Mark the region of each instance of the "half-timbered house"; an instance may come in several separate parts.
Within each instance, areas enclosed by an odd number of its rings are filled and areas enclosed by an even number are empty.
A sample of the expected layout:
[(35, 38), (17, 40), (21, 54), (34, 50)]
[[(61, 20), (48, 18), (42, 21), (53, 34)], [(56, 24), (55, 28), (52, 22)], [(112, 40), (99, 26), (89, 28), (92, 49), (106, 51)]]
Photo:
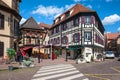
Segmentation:
[(58, 46), (60, 49), (60, 53), (64, 58), (66, 55), (66, 49), (69, 54), (67, 54), (67, 57), (74, 59), (78, 58), (78, 56), (82, 56), (87, 59), (89, 55), (94, 57), (94, 59), (96, 59), (98, 54), (102, 54), (104, 49), (104, 30), (105, 30), (98, 15), (96, 11), (92, 10), (89, 9), (80, 4), (77, 4), (71, 8), (63, 13), (64, 14), (59, 15), (54, 21), (52, 27), (50, 29), (50, 38), (48, 42), (50, 44), (55, 45), (53, 46)]

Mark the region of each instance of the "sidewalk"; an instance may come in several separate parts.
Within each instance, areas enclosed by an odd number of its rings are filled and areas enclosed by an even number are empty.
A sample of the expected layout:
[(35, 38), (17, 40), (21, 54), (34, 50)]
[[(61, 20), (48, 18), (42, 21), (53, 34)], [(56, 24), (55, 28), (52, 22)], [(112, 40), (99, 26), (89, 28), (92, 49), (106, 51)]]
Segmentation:
[[(75, 60), (70, 60), (69, 58), (66, 62), (65, 58), (59, 57), (58, 58), (53, 60), (51, 59), (44, 59), (40, 60), (40, 62), (39, 64), (37, 58), (32, 58), (30, 59), (34, 60), (34, 65), (38, 67), (39, 66), (51, 65), (56, 64), (60, 64), (64, 63), (65, 64), (71, 63), (75, 63)], [(5, 63), (1, 64), (0, 62), (0, 70), (7, 69), (9, 68), (7, 67), (11, 65), (15, 67), (19, 67), (20, 66), (18, 62), (14, 62), (16, 63), (8, 64), (3, 64)]]

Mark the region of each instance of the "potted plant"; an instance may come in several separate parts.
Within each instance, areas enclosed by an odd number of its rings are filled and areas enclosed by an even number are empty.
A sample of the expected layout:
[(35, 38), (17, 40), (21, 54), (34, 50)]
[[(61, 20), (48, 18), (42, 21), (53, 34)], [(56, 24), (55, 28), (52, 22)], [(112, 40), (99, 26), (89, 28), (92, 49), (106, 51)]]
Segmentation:
[[(15, 50), (12, 48), (8, 48), (7, 50), (7, 54), (9, 58), (9, 62), (10, 64), (13, 60), (14, 62), (14, 58), (16, 54)], [(9, 68), (9, 70), (13, 70), (13, 66), (8, 66)]]
[(58, 50), (54, 50), (55, 56), (56, 59), (59, 55), (59, 54)]

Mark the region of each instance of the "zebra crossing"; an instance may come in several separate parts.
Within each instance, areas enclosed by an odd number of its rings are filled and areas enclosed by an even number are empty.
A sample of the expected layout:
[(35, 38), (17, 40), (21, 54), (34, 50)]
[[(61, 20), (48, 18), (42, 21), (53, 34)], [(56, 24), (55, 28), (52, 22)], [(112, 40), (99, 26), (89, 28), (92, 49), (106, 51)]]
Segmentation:
[(40, 68), (37, 72), (32, 78), (31, 80), (89, 80), (89, 79), (85, 77), (81, 72), (80, 74), (80, 71), (76, 69), (73, 65), (69, 64), (58, 64), (56, 65), (44, 66)]

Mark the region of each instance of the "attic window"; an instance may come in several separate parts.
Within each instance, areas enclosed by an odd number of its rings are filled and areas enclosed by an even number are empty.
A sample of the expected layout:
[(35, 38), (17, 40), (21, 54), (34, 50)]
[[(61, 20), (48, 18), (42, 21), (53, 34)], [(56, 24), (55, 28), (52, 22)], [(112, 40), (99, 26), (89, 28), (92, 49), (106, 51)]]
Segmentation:
[(58, 19), (56, 19), (55, 22), (56, 24), (58, 21)]
[(70, 16), (72, 14), (74, 10), (72, 9), (70, 12)]
[(61, 19), (61, 17), (58, 17), (58, 21), (62, 20)]
[(64, 15), (62, 15), (61, 20), (63, 19)]
[(67, 19), (70, 15), (70, 11), (69, 11), (65, 13)]

